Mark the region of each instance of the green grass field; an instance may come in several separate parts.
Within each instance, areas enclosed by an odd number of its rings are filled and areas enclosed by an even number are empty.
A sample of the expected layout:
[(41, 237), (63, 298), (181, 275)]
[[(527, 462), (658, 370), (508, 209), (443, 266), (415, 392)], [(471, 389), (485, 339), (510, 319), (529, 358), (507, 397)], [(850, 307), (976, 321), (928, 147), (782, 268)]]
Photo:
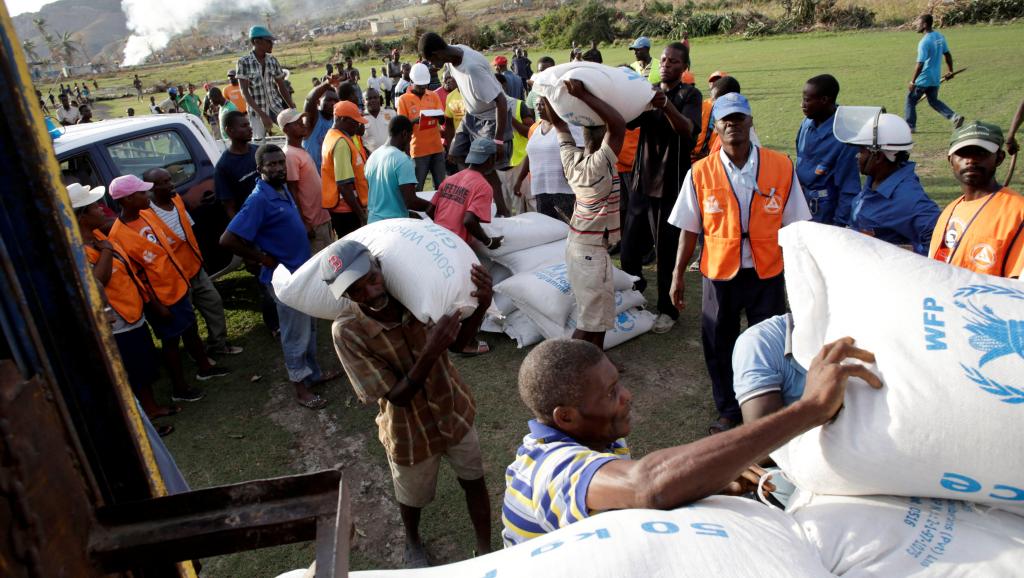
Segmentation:
[[(353, 568), (396, 567), (401, 558), (401, 531), (382, 448), (376, 439), (375, 408), (359, 406), (344, 379), (327, 386), (324, 394), (333, 401), (325, 412), (313, 413), (294, 404), (281, 363), (280, 349), (260, 323), (253, 278), (238, 272), (217, 283), (228, 306), (230, 337), (247, 350), (241, 356), (220, 360), (236, 371), (231, 377), (207, 383), (208, 397), (167, 421), (178, 428), (166, 441), (192, 485), (198, 487), (304, 472), (340, 464), (349, 480), (359, 533), (353, 556)], [(748, 41), (734, 38), (694, 39), (692, 58), (700, 89), (708, 72), (722, 68), (738, 78), (753, 105), (757, 130), (764, 145), (793, 154), (795, 134), (801, 120), (800, 93), (805, 79), (824, 72), (835, 74), (842, 86), (841, 103), (882, 106), (901, 114), (906, 83), (913, 69), (917, 35), (912, 32), (869, 31), (837, 34), (815, 33)], [(630, 442), (635, 456), (700, 437), (714, 414), (699, 338), (699, 276), (693, 273), (688, 284), (689, 307), (673, 330), (664, 336), (646, 335), (611, 352), (626, 368), (623, 380), (633, 389), (635, 420)], [(1021, 97), (1024, 25), (976, 26), (943, 30), (958, 66), (969, 70), (942, 88), (941, 99), (969, 119), (985, 119), (1006, 127)], [(494, 546), (498, 546), (503, 473), (526, 429), (528, 416), (516, 393), (516, 372), (525, 353), (503, 337), (488, 336), (496, 351), (483, 357), (455, 361), (475, 392), (479, 408), (478, 421), (494, 511)], [(473, 542), (461, 492), (449, 471), (442, 476), (435, 503), (425, 510), (422, 530), (433, 560), (440, 562), (468, 557)], [(950, 129), (945, 120), (926, 107), (921, 110), (913, 155), (926, 190), (943, 206), (959, 191), (944, 156)], [(308, 565), (315, 555), (311, 543), (256, 551), (204, 561), (206, 577), (271, 577), (282, 571)], [(219, 78), (232, 62), (222, 59), (146, 72), (148, 78), (166, 78), (184, 82)], [(279, 47), (284, 64), (295, 70), (291, 80), (301, 95), (315, 71), (297, 66), (305, 49)], [(326, 368), (337, 367), (326, 321), (320, 325), (321, 361)], [(631, 60), (625, 45), (604, 49), (605, 63), (616, 64)], [(128, 101), (116, 101), (100, 118), (122, 110)], [(567, 50), (551, 53), (559, 63), (567, 60)], [(546, 52), (539, 47), (530, 53), (534, 61)], [(365, 78), (372, 63), (360, 62)], [(123, 82), (127, 80), (103, 79), (100, 84)]]

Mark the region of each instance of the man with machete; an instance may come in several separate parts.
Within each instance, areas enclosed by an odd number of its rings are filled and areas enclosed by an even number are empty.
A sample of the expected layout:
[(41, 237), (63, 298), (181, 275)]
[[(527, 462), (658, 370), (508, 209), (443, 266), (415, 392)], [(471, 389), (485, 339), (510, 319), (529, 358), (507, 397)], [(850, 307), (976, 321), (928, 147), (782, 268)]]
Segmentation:
[[(944, 36), (940, 33), (933, 30), (933, 18), (931, 14), (924, 14), (917, 19), (917, 32), (925, 35), (918, 44), (917, 62), (912, 79), (909, 84), (904, 116), (912, 131), (916, 131), (916, 107), (922, 97), (927, 98), (929, 105), (941, 115), (952, 122), (954, 129), (960, 128), (964, 121), (963, 117), (957, 114), (938, 98), (939, 86), (942, 80), (950, 78), (954, 75), (953, 60)], [(945, 77), (940, 77), (941, 61), (944, 57), (949, 71)]]

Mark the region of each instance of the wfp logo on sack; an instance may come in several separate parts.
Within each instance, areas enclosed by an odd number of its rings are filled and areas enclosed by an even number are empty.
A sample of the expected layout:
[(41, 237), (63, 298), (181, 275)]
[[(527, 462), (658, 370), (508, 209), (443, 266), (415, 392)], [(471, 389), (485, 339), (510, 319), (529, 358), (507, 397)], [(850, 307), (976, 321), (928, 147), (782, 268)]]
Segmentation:
[[(996, 397), (1003, 403), (1024, 405), (1024, 389), (1018, 383), (1004, 383), (1005, 378), (997, 378), (985, 373), (982, 369), (997, 369), (999, 375), (1024, 377), (1024, 319), (1012, 319), (1013, 315), (1005, 313), (1008, 302), (1024, 302), (1024, 290), (989, 284), (974, 284), (958, 288), (953, 295), (953, 302), (960, 311), (964, 330), (963, 337), (970, 349), (964, 349), (975, 354), (969, 363), (959, 361), (965, 376), (983, 391)], [(923, 301), (926, 350), (947, 350), (946, 322), (942, 319), (945, 308), (939, 305), (936, 299), (928, 297)]]

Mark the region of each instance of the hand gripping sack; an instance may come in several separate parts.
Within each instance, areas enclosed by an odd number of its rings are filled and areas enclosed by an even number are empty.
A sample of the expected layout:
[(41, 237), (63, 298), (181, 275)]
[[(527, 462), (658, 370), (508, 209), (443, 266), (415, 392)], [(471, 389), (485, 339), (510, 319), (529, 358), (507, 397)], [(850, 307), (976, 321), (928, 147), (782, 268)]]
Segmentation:
[(480, 263), (475, 254), (462, 239), (444, 227), (426, 221), (414, 219), (389, 219), (366, 225), (343, 238), (362, 243), (379, 261), (386, 288), (391, 296), (397, 299), (422, 323), (435, 322), (445, 315), (457, 312), (463, 318), (470, 316), (479, 304), (472, 294), (476, 289), (471, 279), (472, 265)]
[(799, 488), (821, 494), (858, 495), (882, 494), (962, 499), (1024, 513), (1024, 460), (1018, 440), (1024, 439), (1024, 285), (1020, 281), (981, 275), (920, 256), (856, 232), (813, 223), (798, 223), (782, 229), (779, 240), (784, 249), (786, 283), (794, 319), (793, 349), (796, 359), (806, 368), (823, 344), (847, 335), (856, 339), (858, 346), (873, 352), (884, 387), (876, 392), (855, 378), (847, 385), (845, 407), (833, 423), (804, 432), (771, 455)]
[(655, 577), (704, 578), (711, 576), (739, 578), (822, 578), (833, 576), (822, 567), (814, 550), (806, 540), (797, 524), (785, 513), (743, 498), (715, 496), (682, 508), (670, 511), (635, 509), (604, 512), (510, 548), (475, 558), (443, 566), (411, 570), (374, 570), (350, 573), (353, 578), (502, 578), (509, 577), (560, 578), (582, 576), (589, 578)]
[(620, 114), (627, 123), (633, 120), (646, 110), (655, 93), (647, 79), (632, 70), (588, 62), (571, 62), (549, 68), (532, 76), (533, 87), (541, 96), (546, 97), (560, 117), (569, 123), (584, 126), (597, 126), (605, 123), (592, 109), (579, 99), (570, 95), (563, 82), (570, 79), (580, 80), (591, 93), (598, 96)]
[(1019, 575), (1024, 567), (1024, 517), (990, 508), (984, 505), (956, 500), (879, 496), (860, 497), (815, 495), (808, 492), (798, 492), (787, 510), (801, 526), (807, 538), (816, 548), (825, 567), (835, 574), (847, 578), (899, 577), (946, 578), (998, 577)]
[(515, 252), (560, 240), (566, 239), (569, 231), (568, 225), (561, 221), (536, 212), (529, 212), (511, 217), (495, 217), (491, 223), (481, 223), (483, 230), (489, 236), (498, 236), (503, 237), (502, 244), (499, 248), (492, 251), (485, 248), (479, 248), (482, 254), (491, 258), (495, 258)]

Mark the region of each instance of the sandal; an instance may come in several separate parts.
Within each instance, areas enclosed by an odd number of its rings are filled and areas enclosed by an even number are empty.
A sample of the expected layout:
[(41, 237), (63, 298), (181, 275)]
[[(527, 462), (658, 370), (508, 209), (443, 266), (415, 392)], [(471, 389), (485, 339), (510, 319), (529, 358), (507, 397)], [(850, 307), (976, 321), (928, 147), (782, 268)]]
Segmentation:
[(485, 354), (490, 352), (490, 345), (485, 341), (481, 340), (477, 342), (475, 351), (465, 351), (460, 352), (461, 356), (466, 358), (473, 357)]
[(312, 398), (307, 400), (298, 399), (296, 400), (298, 404), (309, 409), (315, 410), (319, 410), (325, 407), (329, 403), (328, 400), (316, 394), (314, 394)]
[(712, 435), (724, 432), (732, 429), (738, 426), (739, 424), (731, 419), (723, 417), (720, 418), (708, 426), (708, 431), (709, 435)]
[(172, 416), (177, 414), (181, 412), (182, 408), (177, 405), (170, 405), (162, 408), (156, 412), (152, 414), (147, 414), (147, 416), (151, 421), (160, 418)]

